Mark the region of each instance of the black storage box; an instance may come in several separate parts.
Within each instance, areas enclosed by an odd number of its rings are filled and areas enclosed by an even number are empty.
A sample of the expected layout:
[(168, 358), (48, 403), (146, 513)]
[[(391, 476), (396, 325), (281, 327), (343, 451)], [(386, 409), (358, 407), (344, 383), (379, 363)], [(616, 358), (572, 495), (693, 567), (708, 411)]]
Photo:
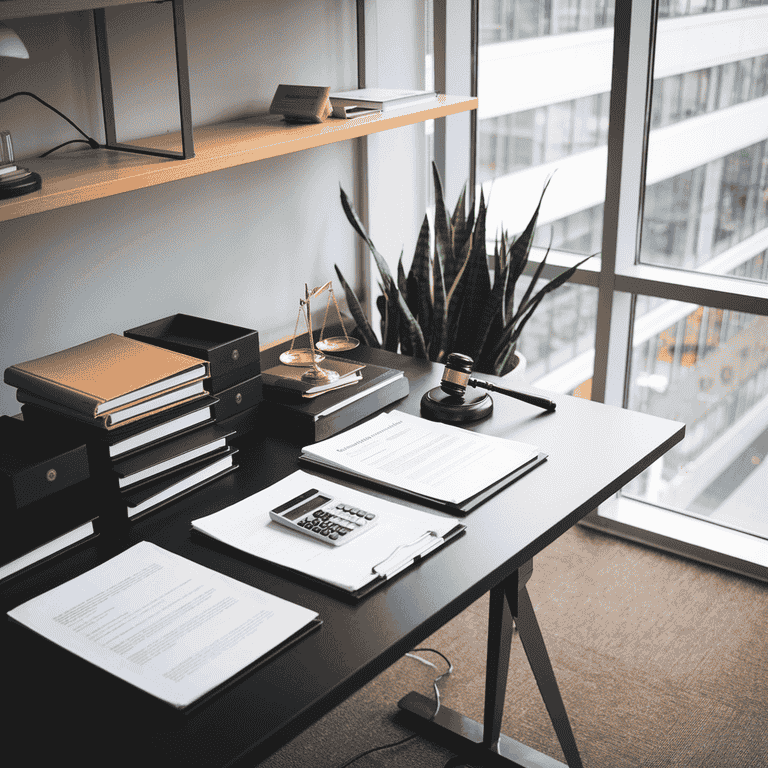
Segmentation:
[(263, 399), (262, 376), (258, 375), (247, 380), (242, 381), (223, 391), (217, 392), (216, 397), (220, 400), (212, 408), (213, 415), (216, 421), (219, 422), (241, 412), (259, 405)]
[(123, 332), (125, 336), (205, 360), (210, 362), (210, 377), (203, 382), (207, 390), (213, 393), (218, 393), (241, 381), (251, 378), (261, 373), (259, 339), (257, 331), (246, 328), (183, 314), (177, 314)]
[(46, 430), (26, 424), (23, 420), (8, 416), (0, 416), (0, 503), (6, 511), (19, 509), (89, 478), (90, 470), (86, 445), (54, 430)]
[(238, 448), (246, 444), (244, 437), (261, 424), (262, 417), (259, 406), (255, 406), (238, 412), (217, 422), (221, 426), (226, 428), (235, 430), (235, 435), (230, 439), (230, 443)]

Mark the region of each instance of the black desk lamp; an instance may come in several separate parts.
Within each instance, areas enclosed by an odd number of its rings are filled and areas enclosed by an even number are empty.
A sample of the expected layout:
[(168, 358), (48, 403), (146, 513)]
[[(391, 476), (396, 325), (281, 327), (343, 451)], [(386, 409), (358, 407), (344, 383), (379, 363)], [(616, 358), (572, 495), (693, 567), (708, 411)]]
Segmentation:
[[(0, 199), (6, 199), (23, 195), (41, 189), (41, 177), (37, 173), (18, 166), (14, 161), (13, 147), (10, 133), (6, 131), (0, 131)], [(29, 59), (29, 53), (21, 40), (16, 33), (0, 21), (0, 57)]]

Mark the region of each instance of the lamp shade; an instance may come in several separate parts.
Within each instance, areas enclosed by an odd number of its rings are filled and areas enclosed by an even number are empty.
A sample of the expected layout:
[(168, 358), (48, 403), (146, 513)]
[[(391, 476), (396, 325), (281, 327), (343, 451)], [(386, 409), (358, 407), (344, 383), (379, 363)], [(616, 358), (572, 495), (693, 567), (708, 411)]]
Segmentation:
[(29, 58), (29, 53), (21, 40), (15, 32), (0, 21), (0, 56), (27, 59)]

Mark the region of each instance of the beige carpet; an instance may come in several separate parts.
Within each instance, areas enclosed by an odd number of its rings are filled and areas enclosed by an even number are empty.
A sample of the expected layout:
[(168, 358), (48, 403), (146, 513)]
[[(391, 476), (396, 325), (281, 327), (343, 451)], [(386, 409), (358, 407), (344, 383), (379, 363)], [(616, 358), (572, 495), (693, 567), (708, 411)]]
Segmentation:
[[(585, 768), (768, 768), (768, 585), (577, 526), (536, 558), (529, 589)], [(434, 670), (406, 656), (314, 726), (259, 765), (265, 768), (335, 768), (361, 751), (405, 737), (411, 733), (393, 721), (399, 699), (412, 689), (432, 697)], [(422, 645), (437, 648), (454, 661), (454, 673), (440, 684), (443, 704), (482, 721), (487, 601), (484, 597)], [(513, 641), (503, 732), (559, 760), (564, 759), (518, 638)], [(452, 754), (419, 737), (402, 746), (361, 757), (351, 768), (402, 766), (406, 768), (441, 768)], [(426, 657), (445, 670), (441, 658), (425, 653)]]

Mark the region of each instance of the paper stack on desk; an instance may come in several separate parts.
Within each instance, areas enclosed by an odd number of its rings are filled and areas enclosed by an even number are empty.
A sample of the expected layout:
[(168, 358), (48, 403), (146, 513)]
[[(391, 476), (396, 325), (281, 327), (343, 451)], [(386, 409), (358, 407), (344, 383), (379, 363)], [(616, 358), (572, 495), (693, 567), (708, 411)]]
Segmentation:
[(420, 500), (433, 503), (456, 513), (467, 512), (529, 470), (546, 459), (546, 455), (535, 446), (428, 420), (395, 410), (378, 416), (329, 439), (303, 449), (301, 459)]
[[(319, 618), (314, 611), (262, 591), (147, 542), (141, 542), (99, 566), (15, 608), (7, 613), (11, 618), (80, 657), (179, 709), (187, 706), (221, 686), (250, 665), (290, 643), (301, 631), (317, 625)], [(46, 698), (41, 688), (41, 702)]]
[[(264, 490), (211, 515), (192, 521), (192, 529), (248, 554), (350, 593), (358, 592), (392, 577), (464, 530), (465, 526), (448, 517), (410, 508), (362, 493), (301, 471), (297, 471)], [(340, 547), (336, 547), (280, 525), (270, 519), (269, 511), (310, 488), (318, 489), (321, 493), (375, 513), (379, 522), (368, 531)]]

